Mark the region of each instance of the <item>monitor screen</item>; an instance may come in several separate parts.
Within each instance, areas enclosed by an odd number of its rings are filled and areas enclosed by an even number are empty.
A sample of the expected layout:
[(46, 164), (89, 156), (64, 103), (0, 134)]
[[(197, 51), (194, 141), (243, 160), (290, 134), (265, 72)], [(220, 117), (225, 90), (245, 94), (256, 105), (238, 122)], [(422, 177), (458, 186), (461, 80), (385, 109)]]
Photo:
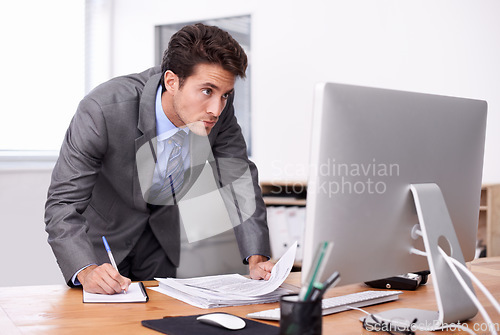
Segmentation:
[(333, 249), (321, 281), (336, 270), (342, 276), (339, 285), (362, 282), (429, 269), (427, 258), (409, 253), (412, 247), (425, 251), (422, 239), (412, 237), (412, 230), (419, 222), (410, 184), (435, 183), (440, 188), (465, 259), (472, 260), (475, 252), (482, 173), (487, 107), (485, 101), (330, 83), (317, 85), (315, 95), (311, 150), (310, 173), (308, 184), (307, 207), (302, 276), (303, 282), (307, 276), (317, 246), (323, 241), (333, 241)]

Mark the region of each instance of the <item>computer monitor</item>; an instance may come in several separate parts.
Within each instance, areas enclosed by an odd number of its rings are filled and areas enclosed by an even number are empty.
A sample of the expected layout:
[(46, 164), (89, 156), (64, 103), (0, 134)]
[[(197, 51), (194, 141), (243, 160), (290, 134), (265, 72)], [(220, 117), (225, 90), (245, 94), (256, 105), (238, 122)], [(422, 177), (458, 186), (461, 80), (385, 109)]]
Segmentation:
[[(458, 300), (471, 299), (456, 293), (450, 298), (446, 282), (453, 280), (440, 255), (426, 258), (412, 253), (413, 248), (435, 255), (438, 245), (463, 262), (474, 259), (478, 224), (487, 110), (486, 101), (330, 83), (316, 86), (314, 105), (310, 168), (308, 186), (302, 279), (306, 278), (317, 247), (322, 241), (332, 241), (334, 245), (323, 276), (339, 271), (341, 278), (339, 285), (369, 281), (406, 273), (430, 269), (437, 294), (439, 313), (431, 315), (431, 319), (438, 318), (438, 323), (454, 322), (472, 317), (477, 312), (473, 306), (468, 309), (460, 302), (462, 311), (455, 311)], [(424, 237), (415, 236), (417, 230), (423, 231)]]

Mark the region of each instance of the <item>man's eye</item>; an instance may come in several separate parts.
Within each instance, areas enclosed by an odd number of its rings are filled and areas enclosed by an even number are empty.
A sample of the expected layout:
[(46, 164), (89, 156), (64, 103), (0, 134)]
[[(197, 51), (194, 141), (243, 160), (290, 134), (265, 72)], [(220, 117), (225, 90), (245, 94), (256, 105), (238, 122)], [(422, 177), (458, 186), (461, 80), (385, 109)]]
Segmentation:
[(222, 95), (223, 100), (224, 99), (228, 99), (230, 94), (228, 93), (226, 93)]
[(202, 93), (206, 95), (211, 95), (212, 91), (212, 89), (204, 89), (203, 88)]

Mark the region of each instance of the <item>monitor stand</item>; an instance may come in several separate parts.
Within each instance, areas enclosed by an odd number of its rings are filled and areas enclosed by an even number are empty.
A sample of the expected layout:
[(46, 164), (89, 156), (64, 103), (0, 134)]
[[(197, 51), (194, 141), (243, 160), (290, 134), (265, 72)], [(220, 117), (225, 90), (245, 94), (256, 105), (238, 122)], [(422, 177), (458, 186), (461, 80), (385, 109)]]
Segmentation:
[[(420, 232), (416, 232), (423, 238), (439, 311), (432, 311), (413, 309), (396, 309), (379, 313), (374, 316), (379, 320), (397, 327), (409, 329), (431, 331), (441, 329), (453, 323), (462, 322), (471, 318), (477, 314), (477, 308), (467, 294), (439, 251), (439, 246), (449, 255), (465, 265), (464, 258), (442, 193), (438, 185), (431, 183), (425, 184), (414, 184), (410, 185), (414, 200), (420, 225)], [(464, 279), (468, 286), (473, 290), (472, 284), (469, 278), (464, 274)], [(367, 318), (366, 323), (375, 322)], [(463, 274), (460, 268), (459, 273)]]

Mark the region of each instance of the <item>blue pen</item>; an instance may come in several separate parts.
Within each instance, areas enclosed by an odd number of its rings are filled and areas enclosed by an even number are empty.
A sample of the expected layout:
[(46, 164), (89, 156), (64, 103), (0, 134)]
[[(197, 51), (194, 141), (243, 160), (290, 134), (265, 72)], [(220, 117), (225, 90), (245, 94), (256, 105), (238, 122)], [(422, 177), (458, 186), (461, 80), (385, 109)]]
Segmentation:
[(113, 255), (111, 251), (108, 243), (105, 237), (106, 236), (102, 236), (102, 239), (106, 250), (109, 258), (114, 268), (118, 271), (118, 268), (114, 259)]
[[(106, 236), (102, 236), (102, 239), (107, 253), (112, 265), (116, 270), (119, 273), (118, 268), (112, 253), (108, 243), (105, 237)], [(125, 289), (124, 292), (125, 293), (126, 293)]]

